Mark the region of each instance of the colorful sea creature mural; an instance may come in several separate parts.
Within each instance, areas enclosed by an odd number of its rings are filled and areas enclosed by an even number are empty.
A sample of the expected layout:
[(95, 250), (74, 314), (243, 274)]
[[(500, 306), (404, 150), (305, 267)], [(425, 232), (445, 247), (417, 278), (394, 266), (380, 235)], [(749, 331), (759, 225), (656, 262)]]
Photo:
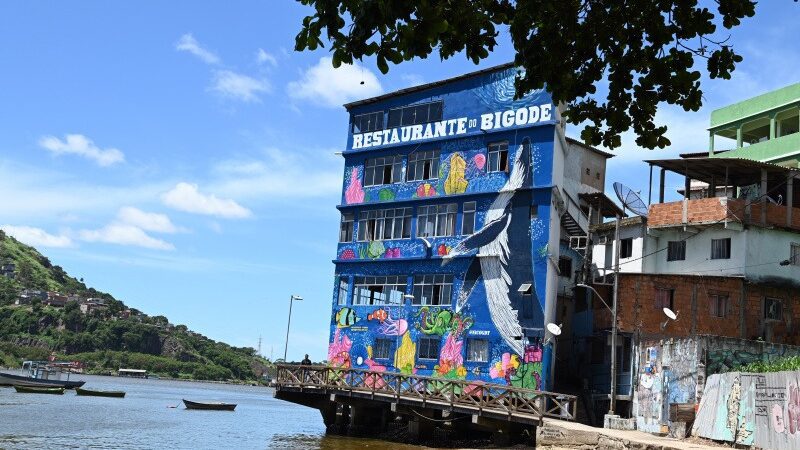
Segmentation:
[(354, 251), (353, 250), (353, 249), (348, 248), (343, 250), (340, 254), (338, 259), (343, 260), (348, 260), (355, 259), (356, 256)]
[(431, 308), (423, 305), (415, 316), (420, 318), (416, 326), (422, 333), (431, 335), (432, 334), (443, 336), (447, 333), (450, 333), (456, 337), (458, 337), (473, 325), (474, 321), (471, 317), (457, 313), (447, 309), (443, 309), (436, 307)]
[(389, 316), (381, 323), (378, 329), (378, 332), (384, 335), (389, 336), (400, 336), (407, 332), (408, 326), (408, 322), (404, 319), (394, 319)]
[(490, 369), (490, 376), (494, 379), (504, 379), (507, 384), (517, 387), (532, 389), (541, 389), (542, 385), (542, 349), (539, 345), (525, 347), (524, 356), (522, 361), (519, 356), (508, 353), (504, 353), (501, 357)]
[(401, 251), (399, 247), (394, 247), (396, 248), (388, 248), (384, 254), (384, 258), (399, 258), (403, 255), (401, 255)]
[(456, 340), (453, 334), (448, 334), (444, 344), (441, 349), (439, 359), (439, 363), (434, 367), (434, 371), (439, 375), (447, 378), (462, 379), (466, 377), (467, 371), (463, 364), (462, 347), (463, 349), (463, 340)]
[(388, 188), (384, 188), (379, 190), (378, 195), (378, 200), (381, 201), (391, 201), (395, 199), (395, 195), (396, 195), (394, 191)]
[(357, 317), (355, 310), (349, 307), (344, 307), (335, 313), (335, 321), (337, 328), (346, 328), (351, 326), (361, 319)]
[(377, 259), (384, 255), (386, 249), (382, 241), (371, 241), (368, 245), (360, 247), (359, 251), (361, 259)]
[(453, 153), (450, 159), (450, 170), (447, 179), (445, 180), (444, 187), (445, 193), (449, 195), (463, 193), (467, 190), (468, 182), (465, 177), (466, 162), (462, 156), (458, 153)]
[(444, 256), (448, 255), (451, 249), (451, 247), (450, 247), (445, 244), (439, 244), (437, 247), (437, 255), (440, 256)]
[(416, 192), (416, 197), (421, 198), (432, 197), (437, 195), (436, 188), (428, 183), (423, 183), (417, 187)]
[(374, 319), (381, 323), (385, 323), (383, 322), (389, 317), (389, 313), (384, 309), (380, 308), (382, 309), (377, 309), (372, 312), (373, 313), (368, 314), (367, 319), (368, 320), (370, 321)]
[(472, 160), (475, 165), (478, 169), (479, 170), (483, 170), (484, 167), (486, 162), (486, 156), (482, 153), (478, 153), (480, 154), (475, 155)]
[(347, 204), (360, 203), (364, 203), (365, 194), (361, 182), (359, 174), (358, 167), (354, 167), (351, 169), (350, 182), (345, 191), (345, 200)]
[(352, 346), (352, 342), (346, 334), (340, 333), (341, 329), (337, 328), (334, 333), (333, 341), (329, 344), (328, 357), (329, 365), (340, 368), (351, 368), (350, 351)]
[(396, 350), (394, 360), (394, 365), (401, 373), (408, 374), (416, 373), (415, 365), (416, 345), (411, 338), (410, 331), (403, 334), (401, 340), (401, 344)]

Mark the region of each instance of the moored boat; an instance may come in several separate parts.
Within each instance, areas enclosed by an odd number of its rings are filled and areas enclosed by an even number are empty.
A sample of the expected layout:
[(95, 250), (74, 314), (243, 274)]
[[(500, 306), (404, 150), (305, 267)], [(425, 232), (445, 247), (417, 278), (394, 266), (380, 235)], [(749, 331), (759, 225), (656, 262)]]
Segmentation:
[(124, 398), (126, 394), (124, 391), (115, 391), (97, 390), (93, 390), (80, 388), (76, 388), (75, 391), (78, 396), (92, 396), (105, 397)]
[(183, 399), (186, 409), (203, 410), (223, 410), (232, 411), (236, 408), (237, 404), (233, 404), (220, 402), (196, 402)]
[(27, 393), (44, 394), (48, 394), (63, 395), (64, 391), (64, 387), (41, 387), (25, 386), (15, 385), (14, 388), (18, 393)]
[(21, 376), (4, 372), (0, 372), (0, 386), (12, 386), (49, 387), (61, 387), (67, 389), (72, 389), (82, 386), (86, 381), (78, 380), (73, 381), (69, 380), (69, 372), (66, 380), (61, 380), (62, 370), (52, 365), (45, 361), (27, 361), (23, 363)]

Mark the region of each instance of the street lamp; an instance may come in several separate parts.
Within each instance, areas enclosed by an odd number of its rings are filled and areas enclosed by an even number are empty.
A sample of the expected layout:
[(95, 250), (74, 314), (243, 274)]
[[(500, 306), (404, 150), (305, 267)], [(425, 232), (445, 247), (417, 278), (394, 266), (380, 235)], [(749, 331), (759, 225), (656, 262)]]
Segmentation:
[(580, 283), (575, 286), (588, 289), (596, 295), (607, 309), (612, 313), (612, 333), (611, 356), (611, 385), (609, 415), (613, 415), (614, 411), (616, 396), (616, 355), (617, 333), (617, 303), (615, 297), (614, 307), (612, 308), (604, 299), (594, 287), (581, 283)]
[(300, 301), (304, 299), (300, 296), (292, 294), (290, 297), (290, 303), (288, 319), (287, 324), (287, 329), (284, 354), (283, 360), (285, 364), (286, 362), (288, 346), (289, 333), (291, 320), (291, 316), (293, 301), (297, 300)]

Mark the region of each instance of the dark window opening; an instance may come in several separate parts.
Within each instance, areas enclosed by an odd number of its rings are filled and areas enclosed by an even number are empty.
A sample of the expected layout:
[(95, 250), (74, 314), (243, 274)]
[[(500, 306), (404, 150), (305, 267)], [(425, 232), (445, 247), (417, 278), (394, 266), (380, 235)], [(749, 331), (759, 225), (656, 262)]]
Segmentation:
[(766, 297), (764, 303), (764, 318), (768, 320), (782, 320), (783, 305), (783, 301), (781, 299)]
[(667, 261), (680, 261), (685, 260), (686, 245), (686, 241), (669, 241), (667, 251)]
[(629, 258), (632, 256), (633, 242), (633, 238), (626, 238), (620, 240), (620, 258)]
[(373, 359), (389, 359), (391, 356), (391, 351), (392, 341), (388, 339), (376, 339), (375, 344), (373, 351)]
[(572, 277), (572, 259), (568, 257), (563, 257), (563, 256), (559, 258), (558, 265), (558, 269), (560, 277)]
[(439, 355), (439, 350), (440, 338), (420, 338), (418, 344), (418, 359), (438, 359)]
[(488, 172), (508, 172), (508, 141), (503, 142), (491, 143), (488, 146)]
[(674, 289), (666, 288), (655, 288), (655, 305), (657, 309), (668, 308), (673, 311)]
[(414, 105), (389, 110), (387, 127), (390, 128), (428, 123), (442, 120), (443, 101), (437, 101), (418, 105)]
[(726, 238), (722, 239), (711, 239), (711, 259), (730, 259), (731, 251), (731, 238)]
[(343, 213), (341, 217), (340, 231), (339, 242), (352, 242), (353, 238), (354, 226), (354, 213)]
[(384, 111), (377, 111), (377, 112), (362, 114), (354, 116), (352, 123), (352, 132), (357, 134), (379, 130), (383, 130), (383, 123)]

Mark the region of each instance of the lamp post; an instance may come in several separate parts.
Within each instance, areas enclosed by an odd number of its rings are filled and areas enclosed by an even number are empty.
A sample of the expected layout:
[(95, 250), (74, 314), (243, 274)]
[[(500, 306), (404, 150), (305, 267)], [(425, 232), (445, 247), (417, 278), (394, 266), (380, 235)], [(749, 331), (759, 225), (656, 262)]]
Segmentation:
[(292, 294), (290, 297), (290, 303), (288, 319), (287, 324), (287, 329), (284, 354), (283, 360), (285, 364), (286, 362), (288, 346), (289, 333), (291, 320), (291, 316), (293, 301), (297, 300), (299, 301), (304, 299), (300, 296)]

